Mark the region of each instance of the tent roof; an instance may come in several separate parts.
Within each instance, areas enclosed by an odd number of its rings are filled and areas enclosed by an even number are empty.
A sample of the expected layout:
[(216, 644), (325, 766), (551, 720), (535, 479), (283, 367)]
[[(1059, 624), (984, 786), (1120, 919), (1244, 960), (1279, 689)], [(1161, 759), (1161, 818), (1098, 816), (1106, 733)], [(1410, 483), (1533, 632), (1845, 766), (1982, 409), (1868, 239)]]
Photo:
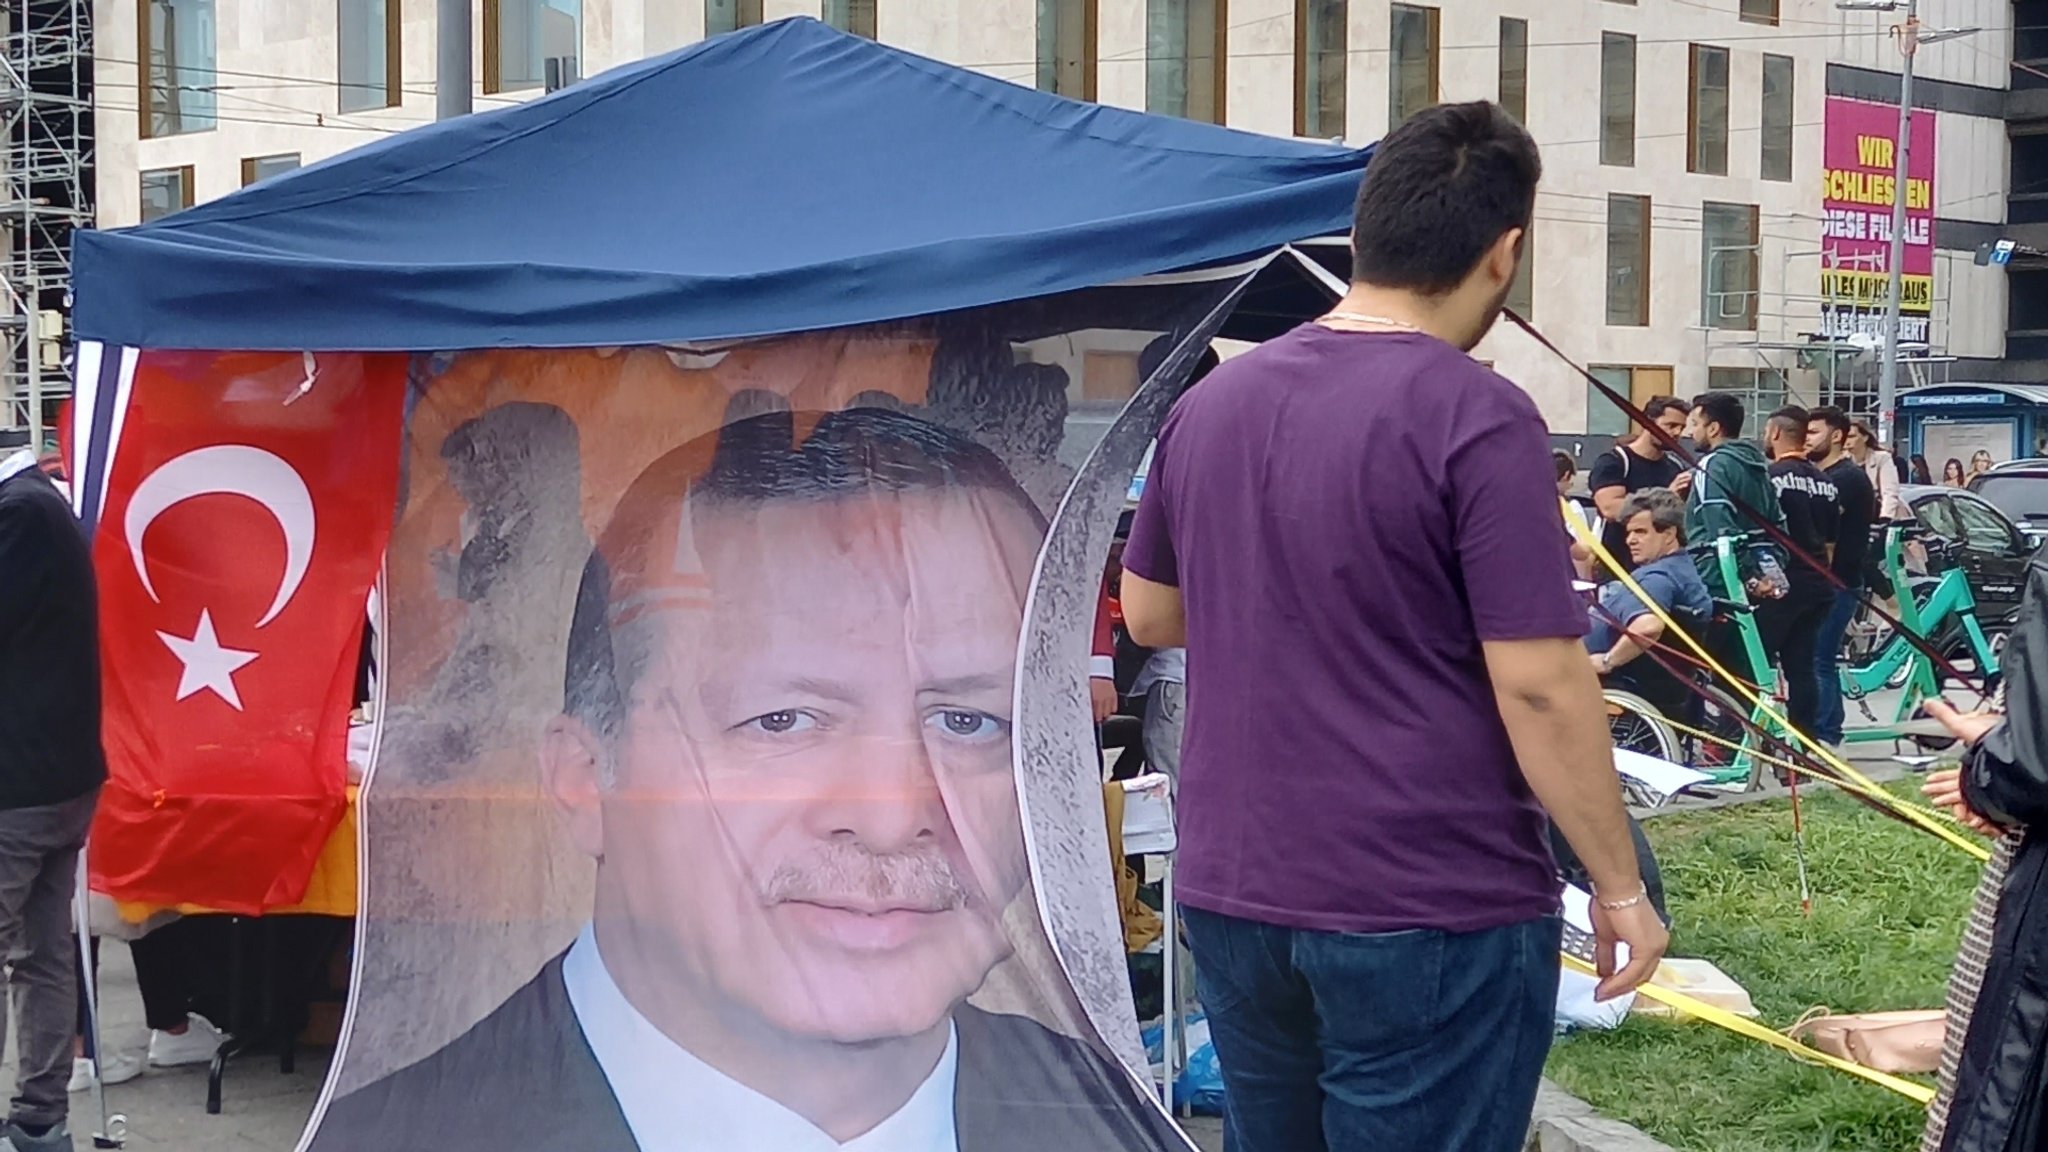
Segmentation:
[(838, 32), (813, 19), (796, 17), (618, 68), (529, 103), (418, 128), (141, 227), (77, 235), (74, 326), (82, 339), (159, 348), (434, 350), (497, 346), (591, 346), (720, 339), (866, 323), (1037, 296), (1220, 261), (1347, 229), (1367, 151), (1282, 139), (1063, 99)]

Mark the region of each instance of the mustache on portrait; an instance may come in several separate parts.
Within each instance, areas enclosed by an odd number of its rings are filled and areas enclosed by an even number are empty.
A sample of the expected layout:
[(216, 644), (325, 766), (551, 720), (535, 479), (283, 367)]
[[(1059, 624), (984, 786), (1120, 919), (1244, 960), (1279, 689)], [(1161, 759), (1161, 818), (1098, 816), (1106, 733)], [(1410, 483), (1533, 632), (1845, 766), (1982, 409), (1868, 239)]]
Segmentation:
[(820, 848), (805, 861), (781, 864), (769, 879), (764, 894), (769, 903), (804, 902), (871, 913), (902, 910), (932, 913), (955, 910), (968, 903), (968, 893), (948, 859), (939, 850), (878, 854), (854, 844), (831, 844)]

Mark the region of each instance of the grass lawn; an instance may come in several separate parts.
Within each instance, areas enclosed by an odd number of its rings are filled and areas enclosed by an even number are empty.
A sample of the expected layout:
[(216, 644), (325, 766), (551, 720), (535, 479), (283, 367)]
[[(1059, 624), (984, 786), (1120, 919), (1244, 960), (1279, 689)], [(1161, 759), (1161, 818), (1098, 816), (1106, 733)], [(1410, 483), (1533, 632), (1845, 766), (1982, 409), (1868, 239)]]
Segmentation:
[[(1708, 958), (1750, 991), (1765, 1024), (1782, 1030), (1810, 1006), (1826, 1005), (1838, 1012), (1939, 1007), (1980, 866), (1937, 838), (1871, 812), (1840, 795), (1804, 796), (1807, 860), (1815, 900), (1812, 917), (1802, 916), (1789, 806), (1783, 802), (1757, 803), (1693, 815), (1660, 817), (1645, 824), (1662, 868), (1673, 925), (1673, 955)], [(1909, 1152), (1917, 1147), (1924, 1109), (1903, 1097), (1846, 1074), (1802, 1063), (1783, 1053), (1703, 1023), (1649, 1021), (1632, 1017), (1619, 1031), (1561, 1037), (1549, 1062), (1549, 1076), (1594, 1107), (1686, 1152)]]

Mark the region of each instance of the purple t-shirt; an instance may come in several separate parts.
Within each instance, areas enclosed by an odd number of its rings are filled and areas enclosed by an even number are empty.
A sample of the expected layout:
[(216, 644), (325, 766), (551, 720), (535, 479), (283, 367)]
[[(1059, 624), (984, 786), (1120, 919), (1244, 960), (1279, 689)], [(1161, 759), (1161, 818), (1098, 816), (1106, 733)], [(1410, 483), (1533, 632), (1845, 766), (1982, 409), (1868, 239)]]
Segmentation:
[(1444, 342), (1418, 334), (1355, 333), (1308, 325), (1223, 364), (1181, 400), (1164, 424), (1122, 563), (1131, 573), (1182, 590), (1188, 626), (1187, 716), (1182, 759), (1177, 897), (1200, 909), (1291, 927), (1330, 931), (1483, 930), (1555, 913), (1559, 891), (1541, 809), (1524, 782), (1498, 713), (1479, 642), (1583, 635), (1586, 607), (1573, 591), (1546, 430), (1535, 404), (1517, 387)]

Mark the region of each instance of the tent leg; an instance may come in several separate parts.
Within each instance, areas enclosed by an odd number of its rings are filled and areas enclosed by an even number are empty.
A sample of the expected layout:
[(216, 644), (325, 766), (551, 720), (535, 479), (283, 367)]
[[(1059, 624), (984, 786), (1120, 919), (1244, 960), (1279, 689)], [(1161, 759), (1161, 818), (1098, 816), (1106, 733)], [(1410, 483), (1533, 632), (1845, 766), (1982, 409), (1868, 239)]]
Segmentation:
[(78, 856), (74, 898), (75, 930), (81, 976), (81, 992), (86, 1007), (87, 1033), (85, 1039), (88, 1058), (93, 1066), (92, 1095), (99, 1122), (92, 1135), (94, 1147), (100, 1149), (118, 1149), (125, 1143), (127, 1121), (124, 1114), (108, 1114), (104, 1085), (99, 1074), (103, 1049), (96, 983), (96, 965), (92, 963), (89, 900), (88, 868), (85, 849)]

